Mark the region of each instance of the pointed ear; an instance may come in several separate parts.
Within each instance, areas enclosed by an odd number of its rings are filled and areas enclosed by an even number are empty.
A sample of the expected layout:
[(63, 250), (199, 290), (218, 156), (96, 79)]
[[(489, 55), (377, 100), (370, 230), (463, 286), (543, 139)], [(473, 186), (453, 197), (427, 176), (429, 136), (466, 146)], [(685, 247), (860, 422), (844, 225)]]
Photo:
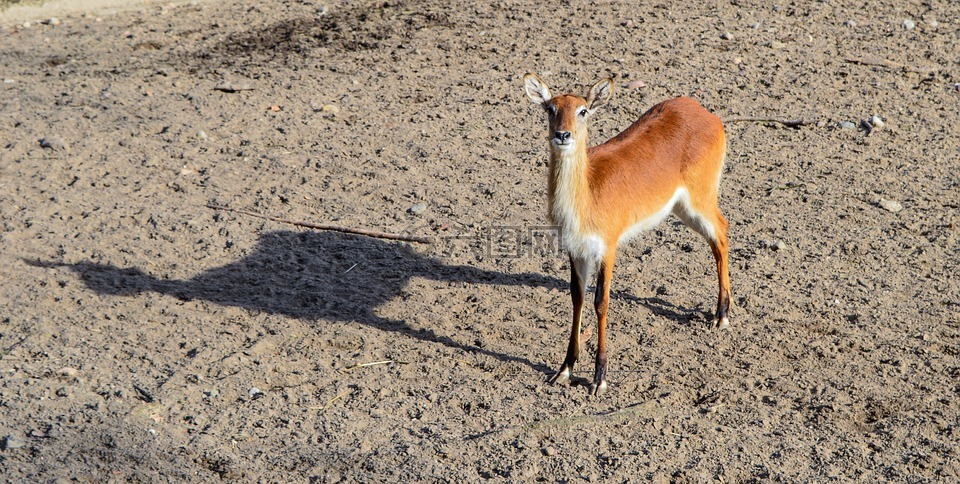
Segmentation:
[(548, 87), (536, 74), (526, 74), (524, 77), (524, 85), (525, 91), (528, 96), (534, 103), (543, 104), (549, 101), (552, 97), (552, 96)]
[(607, 104), (612, 97), (614, 85), (612, 79), (606, 78), (596, 83), (590, 90), (587, 99), (587, 106), (591, 114), (601, 107)]

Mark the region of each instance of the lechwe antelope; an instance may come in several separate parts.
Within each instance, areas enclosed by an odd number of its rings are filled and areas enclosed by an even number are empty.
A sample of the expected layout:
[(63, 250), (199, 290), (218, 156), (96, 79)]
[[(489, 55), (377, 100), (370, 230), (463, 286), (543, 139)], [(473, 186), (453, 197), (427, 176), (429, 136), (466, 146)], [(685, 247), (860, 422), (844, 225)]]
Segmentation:
[(598, 339), (594, 379), (589, 391), (596, 396), (606, 390), (606, 327), (610, 285), (618, 245), (636, 235), (655, 226), (672, 213), (709, 242), (717, 265), (719, 294), (714, 328), (727, 328), (730, 299), (727, 253), (727, 222), (718, 208), (718, 187), (726, 150), (725, 134), (721, 120), (691, 99), (682, 97), (662, 102), (645, 113), (630, 127), (601, 145), (588, 147), (588, 119), (611, 99), (613, 84), (611, 79), (600, 80), (591, 88), (586, 99), (572, 94), (553, 96), (545, 82), (532, 73), (524, 77), (526, 93), (532, 101), (543, 106), (548, 116), (550, 147), (548, 190), (549, 216), (558, 228), (561, 243), (570, 255), (573, 320), (569, 345), (562, 366), (550, 379), (551, 383), (568, 381), (581, 349), (581, 320), (586, 285), (594, 270), (598, 272), (595, 301), (598, 324)]

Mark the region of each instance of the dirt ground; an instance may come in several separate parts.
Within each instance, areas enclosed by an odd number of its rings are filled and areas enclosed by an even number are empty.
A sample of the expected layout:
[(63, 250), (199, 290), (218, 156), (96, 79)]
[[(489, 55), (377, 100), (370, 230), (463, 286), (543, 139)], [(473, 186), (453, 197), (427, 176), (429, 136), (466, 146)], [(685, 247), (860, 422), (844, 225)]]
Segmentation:
[[(649, 2), (415, 1), (344, 2), (227, 0), (192, 4), (144, 2), (120, 13), (63, 12), (58, 25), (0, 18), (0, 475), (7, 481), (188, 481), (224, 479), (266, 482), (507, 481), (955, 481), (960, 478), (960, 140), (960, 5), (953, 1), (771, 2), (750, 0)], [(572, 385), (549, 386), (544, 380), (562, 363), (571, 317), (567, 261), (546, 228), (546, 142), (544, 113), (524, 96), (521, 77), (535, 71), (556, 89), (581, 91), (601, 77), (613, 76), (618, 88), (611, 105), (597, 115), (591, 132), (596, 143), (619, 132), (657, 101), (688, 95), (722, 117), (755, 116), (808, 121), (796, 130), (769, 122), (728, 122), (728, 157), (721, 189), (721, 206), (731, 224), (732, 327), (722, 332), (708, 329), (717, 294), (713, 260), (705, 242), (673, 218), (620, 250), (611, 303), (609, 392), (597, 399), (586, 394), (595, 339), (589, 343)], [(320, 231), (208, 207), (209, 203), (289, 219), (435, 237), (429, 246)], [(883, 127), (859, 123), (879, 115)]]

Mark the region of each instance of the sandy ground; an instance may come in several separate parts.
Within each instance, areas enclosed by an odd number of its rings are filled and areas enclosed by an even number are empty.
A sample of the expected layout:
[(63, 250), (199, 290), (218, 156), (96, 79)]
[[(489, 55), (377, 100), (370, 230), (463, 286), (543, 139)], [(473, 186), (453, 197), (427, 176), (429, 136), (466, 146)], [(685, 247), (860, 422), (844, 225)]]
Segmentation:
[[(520, 0), (479, 5), (458, 1), (319, 2), (305, 1), (150, 4), (111, 15), (64, 14), (59, 25), (4, 23), (0, 39), (0, 475), (8, 481), (177, 481), (225, 478), (249, 481), (653, 481), (840, 480), (954, 481), (960, 478), (960, 128), (959, 6), (954, 2), (877, 2), (849, 8), (846, 2), (566, 2), (553, 6)], [(689, 95), (720, 116), (761, 116), (810, 121), (797, 130), (770, 123), (730, 123), (721, 205), (731, 223), (732, 328), (709, 330), (717, 283), (707, 244), (673, 219), (620, 250), (611, 306), (609, 391), (599, 399), (587, 396), (592, 340), (572, 385), (549, 386), (544, 380), (562, 361), (571, 315), (567, 263), (546, 230), (546, 148), (544, 115), (522, 92), (522, 75), (534, 71), (557, 89), (579, 91), (603, 76), (614, 76), (619, 91), (592, 126), (595, 141), (615, 135), (658, 100)], [(436, 244), (421, 245), (315, 230), (209, 208), (212, 203), (272, 216), (435, 237)], [(876, 114), (884, 126), (870, 130), (859, 122)]]

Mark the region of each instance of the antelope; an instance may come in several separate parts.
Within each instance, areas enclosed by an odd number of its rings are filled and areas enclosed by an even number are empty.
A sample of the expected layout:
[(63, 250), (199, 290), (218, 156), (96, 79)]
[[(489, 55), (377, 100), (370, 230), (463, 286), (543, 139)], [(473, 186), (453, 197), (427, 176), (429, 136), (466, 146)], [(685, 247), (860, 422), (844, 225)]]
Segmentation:
[(594, 379), (589, 389), (590, 395), (599, 395), (607, 389), (606, 373), (607, 359), (606, 328), (611, 279), (618, 245), (657, 225), (672, 213), (709, 243), (717, 266), (719, 293), (714, 328), (723, 329), (729, 326), (728, 315), (731, 295), (728, 271), (728, 223), (718, 207), (718, 190), (726, 149), (723, 122), (693, 99), (681, 97), (659, 103), (645, 113), (627, 129), (600, 145), (588, 147), (588, 121), (595, 112), (610, 101), (614, 87), (612, 79), (603, 79), (592, 86), (586, 98), (571, 94), (552, 95), (546, 83), (534, 74), (526, 74), (524, 80), (526, 96), (546, 110), (549, 128), (548, 210), (551, 221), (557, 228), (562, 247), (568, 252), (571, 266), (570, 288), (573, 304), (573, 321), (566, 356), (559, 370), (548, 379), (551, 385), (569, 380), (582, 347), (581, 321), (588, 278), (596, 271), (595, 307), (598, 329)]

